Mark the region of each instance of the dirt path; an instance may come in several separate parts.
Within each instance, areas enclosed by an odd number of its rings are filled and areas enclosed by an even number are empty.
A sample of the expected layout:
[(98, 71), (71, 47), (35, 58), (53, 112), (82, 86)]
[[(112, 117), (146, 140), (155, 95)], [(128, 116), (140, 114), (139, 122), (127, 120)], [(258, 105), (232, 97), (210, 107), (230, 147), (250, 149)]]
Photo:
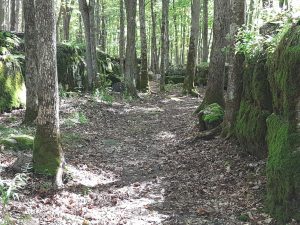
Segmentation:
[(62, 105), (62, 117), (66, 118), (75, 112), (81, 112), (88, 120), (83, 123), (70, 125), (63, 123), (62, 128), (67, 166), (69, 173), (64, 190), (58, 192), (52, 191), (44, 178), (32, 177), (24, 195), (20, 201), (16, 201), (10, 206), (10, 210), (15, 217), (20, 213), (19, 218), (20, 224), (83, 224), (134, 225), (225, 224), (231, 225), (238, 224), (271, 224), (272, 220), (262, 212), (262, 198), (263, 188), (265, 183), (263, 173), (264, 164), (241, 154), (236, 146), (220, 138), (216, 138), (212, 140), (195, 140), (191, 139), (194, 120), (192, 113), (199, 103), (200, 99), (185, 97), (175, 93), (163, 97), (156, 95), (149, 97), (145, 96), (140, 100), (129, 103), (123, 102), (115, 102), (111, 105), (91, 100), (90, 98), (81, 98), (64, 101)]

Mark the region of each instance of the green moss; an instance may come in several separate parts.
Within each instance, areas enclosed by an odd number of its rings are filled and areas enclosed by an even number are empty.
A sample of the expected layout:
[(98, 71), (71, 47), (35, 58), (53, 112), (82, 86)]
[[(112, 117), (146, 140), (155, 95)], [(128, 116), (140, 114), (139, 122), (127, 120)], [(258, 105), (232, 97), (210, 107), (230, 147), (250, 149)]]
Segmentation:
[(25, 86), (23, 77), (19, 68), (16, 67), (10, 68), (7, 67), (6, 63), (0, 61), (0, 112), (3, 112), (5, 110), (10, 110), (14, 108), (17, 108), (25, 104)]
[(215, 103), (214, 103), (207, 106), (202, 110), (200, 112), (202, 113), (202, 117), (203, 121), (207, 122), (208, 123), (212, 123), (220, 121), (222, 121), (224, 116), (224, 110), (219, 104)]
[(16, 150), (32, 150), (33, 148), (33, 137), (28, 135), (13, 135), (6, 138), (0, 140), (0, 144), (1, 144), (7, 147), (8, 148), (12, 148)]
[(241, 145), (245, 147), (244, 149), (249, 152), (261, 158), (266, 156), (267, 150), (266, 143), (265, 139), (267, 127), (266, 126), (266, 118), (271, 114), (267, 111), (263, 111), (250, 102), (243, 100), (240, 105), (240, 108), (234, 130), (235, 130), (235, 134), (239, 141)]
[(54, 176), (56, 175), (57, 171), (60, 167), (62, 158), (61, 153), (60, 137), (56, 135), (51, 133), (51, 129), (44, 129), (41, 127), (37, 127), (37, 130), (36, 135), (34, 140), (33, 157), (33, 168), (36, 173), (45, 175)]
[(267, 190), (267, 206), (272, 215), (284, 224), (286, 222), (290, 219), (293, 218), (300, 220), (300, 168), (299, 164), (300, 160), (300, 155), (299, 148), (297, 151), (296, 145), (300, 137), (291, 131), (288, 120), (282, 118), (274, 114), (273, 114), (267, 118), (268, 132), (267, 139), (269, 150), (269, 157), (267, 165), (267, 175), (268, 179)]

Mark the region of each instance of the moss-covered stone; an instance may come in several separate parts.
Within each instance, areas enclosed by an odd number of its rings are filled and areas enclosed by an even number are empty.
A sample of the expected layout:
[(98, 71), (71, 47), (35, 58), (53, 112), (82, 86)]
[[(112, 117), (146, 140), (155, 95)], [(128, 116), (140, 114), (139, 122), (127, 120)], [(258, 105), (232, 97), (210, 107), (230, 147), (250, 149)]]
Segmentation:
[(200, 112), (202, 116), (203, 121), (207, 123), (208, 124), (212, 124), (217, 125), (221, 123), (223, 119), (224, 115), (224, 110), (219, 104), (215, 103), (214, 103), (207, 106), (202, 110)]
[(282, 224), (286, 224), (286, 222), (292, 218), (300, 222), (300, 128), (300, 44), (300, 25), (294, 25), (283, 37), (273, 55), (269, 56), (269, 81), (271, 88), (274, 114), (269, 117), (267, 121), (268, 125), (268, 132), (267, 139), (268, 141), (269, 155), (267, 166), (267, 178), (268, 182), (267, 195), (267, 205), (269, 210), (276, 219)]
[(33, 142), (34, 138), (32, 136), (26, 135), (15, 135), (11, 136), (7, 137), (9, 138), (5, 138), (0, 140), (0, 144), (4, 145), (5, 147), (14, 149), (15, 150), (32, 150), (33, 148)]
[(12, 66), (9, 62), (8, 66), (6, 62), (0, 61), (0, 112), (2, 112), (6, 110), (11, 110), (14, 108), (18, 108), (23, 105), (25, 105), (26, 97), (26, 92), (25, 85), (23, 77), (21, 73), (21, 69), (16, 66)]

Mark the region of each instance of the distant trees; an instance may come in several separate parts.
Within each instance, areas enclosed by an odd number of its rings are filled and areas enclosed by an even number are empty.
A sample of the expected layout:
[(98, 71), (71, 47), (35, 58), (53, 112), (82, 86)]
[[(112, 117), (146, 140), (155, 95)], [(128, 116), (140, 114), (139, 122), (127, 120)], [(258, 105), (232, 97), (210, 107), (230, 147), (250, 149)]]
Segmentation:
[(164, 1), (163, 0), (162, 5), (161, 34), (161, 53), (160, 72), (161, 76), (160, 81), (160, 89), (161, 91), (165, 91), (165, 74), (168, 67), (169, 61), (169, 1)]

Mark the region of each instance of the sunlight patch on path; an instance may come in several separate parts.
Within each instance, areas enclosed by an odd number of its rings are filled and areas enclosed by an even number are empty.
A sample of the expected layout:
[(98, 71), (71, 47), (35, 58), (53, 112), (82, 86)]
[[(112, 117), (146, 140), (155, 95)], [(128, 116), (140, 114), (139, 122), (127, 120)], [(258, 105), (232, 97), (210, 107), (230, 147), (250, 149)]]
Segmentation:
[(177, 136), (176, 135), (168, 131), (161, 131), (163, 132), (159, 132), (156, 136), (156, 140), (168, 140), (173, 139)]
[(86, 169), (88, 169), (87, 167), (85, 168), (77, 169), (76, 167), (69, 165), (68, 165), (67, 169), (71, 174), (73, 178), (74, 181), (78, 183), (87, 187), (94, 187), (98, 185), (100, 185), (112, 183), (119, 180), (115, 177), (117, 176), (111, 172), (101, 171), (101, 174), (96, 174), (91, 172)]
[(124, 108), (124, 112), (127, 114), (134, 112), (135, 113), (156, 113), (165, 112), (163, 111), (165, 110), (158, 107), (142, 107), (134, 106), (132, 107), (128, 107)]

